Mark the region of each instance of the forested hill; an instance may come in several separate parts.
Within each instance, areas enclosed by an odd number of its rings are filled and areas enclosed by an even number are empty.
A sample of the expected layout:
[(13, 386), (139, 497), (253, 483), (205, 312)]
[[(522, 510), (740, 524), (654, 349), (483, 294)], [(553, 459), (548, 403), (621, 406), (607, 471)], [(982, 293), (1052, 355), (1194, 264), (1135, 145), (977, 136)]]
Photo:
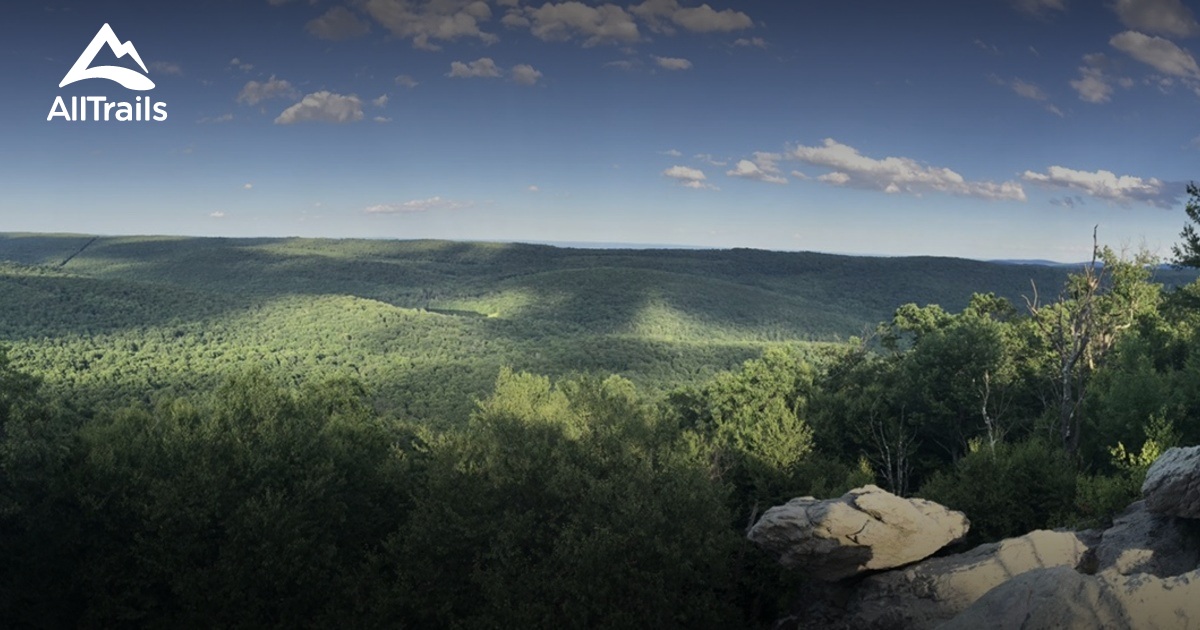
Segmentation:
[[(745, 250), (695, 250), (571, 249), (542, 245), (414, 241), (267, 238), (97, 237), (89, 235), (0, 234), (0, 281), (0, 342), (12, 343), (17, 363), (45, 377), (49, 385), (94, 403), (115, 396), (150, 397), (210, 386), (229, 373), (257, 365), (302, 377), (345, 374), (360, 379), (403, 416), (451, 417), (464, 413), (505, 365), (541, 373), (616, 372), (652, 387), (694, 382), (758, 354), (770, 344), (844, 339), (889, 318), (896, 307), (909, 301), (959, 311), (975, 292), (995, 292), (1021, 306), (1034, 281), (1045, 297), (1053, 298), (1072, 267), (1001, 264), (933, 257), (881, 258)], [(1195, 275), (1163, 270), (1158, 279), (1172, 285)]]

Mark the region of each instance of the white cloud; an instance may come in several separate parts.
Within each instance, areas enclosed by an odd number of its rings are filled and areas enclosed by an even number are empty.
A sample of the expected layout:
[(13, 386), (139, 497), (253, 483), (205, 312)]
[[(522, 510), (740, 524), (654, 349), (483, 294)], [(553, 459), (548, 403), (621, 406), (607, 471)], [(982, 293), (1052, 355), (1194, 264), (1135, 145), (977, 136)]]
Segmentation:
[(1111, 83), (1105, 80), (1104, 75), (1093, 68), (1081, 67), (1081, 77), (1069, 82), (1070, 86), (1075, 89), (1081, 99), (1087, 102), (1099, 104), (1110, 101), (1113, 90)]
[(371, 101), (374, 106), (380, 108), (385, 107), (390, 100), (388, 94), (384, 94), (376, 98)]
[(1082, 101), (1098, 104), (1108, 102), (1111, 98), (1115, 84), (1127, 88), (1133, 84), (1128, 78), (1114, 77), (1107, 71), (1111, 64), (1103, 53), (1096, 53), (1083, 56), (1084, 65), (1079, 67), (1080, 77), (1068, 83), (1077, 93)]
[(1066, 0), (1013, 0), (1013, 4), (1018, 10), (1037, 17), (1047, 17), (1053, 11), (1066, 12)]
[(219, 219), (226, 217), (226, 213), (222, 211), (214, 211), (208, 215), (209, 217)]
[(324, 90), (306, 95), (302, 100), (283, 111), (275, 120), (275, 124), (291, 124), (299, 122), (315, 122), (348, 123), (363, 120), (362, 101), (355, 95), (348, 96), (332, 93)]
[(747, 14), (730, 9), (716, 11), (705, 3), (698, 7), (678, 9), (671, 17), (672, 21), (687, 30), (698, 33), (719, 32), (726, 32), (745, 29), (753, 27), (753, 22)]
[(739, 161), (733, 169), (726, 172), (728, 176), (750, 179), (769, 183), (782, 184), (787, 184), (786, 178), (765, 173), (760, 167), (750, 160), (743, 159)]
[(389, 117), (381, 116), (375, 116), (373, 119), (374, 122), (379, 123), (390, 123), (393, 119)]
[(267, 82), (250, 81), (244, 86), (237, 97), (237, 102), (252, 105), (274, 98), (296, 98), (299, 94), (288, 81), (277, 79), (272, 75)]
[(1025, 201), (1026, 196), (1019, 182), (1011, 182), (967, 181), (958, 173), (948, 168), (926, 166), (908, 157), (890, 157), (876, 159), (861, 155), (856, 149), (827, 138), (821, 146), (796, 146), (786, 156), (812, 165), (830, 168), (835, 171), (817, 178), (828, 183), (871, 189), (916, 194), (935, 192), (988, 199)]
[(663, 171), (661, 175), (675, 180), (681, 185), (686, 187), (698, 189), (710, 189), (714, 190), (718, 189), (707, 182), (707, 177), (701, 170), (685, 166), (675, 165)]
[(1030, 83), (1018, 78), (1014, 78), (1010, 84), (1010, 86), (1016, 94), (1024, 98), (1037, 101), (1045, 101), (1048, 97), (1041, 88), (1034, 84)]
[[(820, 181), (840, 186), (848, 184), (852, 179), (847, 173), (837, 171), (825, 174), (816, 177)], [(894, 183), (889, 183), (884, 190), (890, 193), (898, 191)]]
[(647, 0), (639, 5), (631, 6), (629, 10), (647, 23), (651, 30), (670, 34), (676, 26), (695, 33), (726, 32), (747, 29), (753, 27), (753, 21), (747, 14), (731, 9), (716, 11), (706, 3), (696, 7), (681, 7), (678, 0)]
[(402, 74), (395, 77), (394, 81), (396, 85), (411, 89), (419, 85), (419, 83), (413, 79), (410, 75)]
[(440, 50), (436, 41), (452, 41), (461, 38), (475, 38), (486, 44), (498, 42), (498, 36), (482, 31), (479, 24), (491, 19), (491, 10), (483, 0), (434, 0), (427, 2), (419, 2), (412, 0), (366, 0), (362, 7), (371, 17), (397, 37), (411, 39), (415, 48), (430, 50)]
[(527, 187), (527, 191), (533, 193), (535, 193), (540, 192), (540, 188), (536, 185), (531, 185)]
[(531, 33), (536, 37), (545, 41), (567, 41), (577, 36), (584, 38), (583, 46), (587, 47), (610, 43), (631, 43), (640, 40), (640, 34), (632, 16), (619, 6), (607, 3), (594, 7), (573, 0), (556, 4), (547, 2), (537, 9), (526, 8), (527, 16), (531, 23)]
[(1126, 31), (1110, 38), (1110, 45), (1128, 54), (1135, 59), (1153, 67), (1165, 74), (1183, 77), (1200, 78), (1200, 67), (1190, 53), (1166, 39), (1133, 31)]
[(1082, 171), (1059, 166), (1050, 166), (1044, 174), (1026, 170), (1022, 177), (1026, 180), (1050, 187), (1064, 188), (1080, 192), (1090, 197), (1105, 200), (1125, 206), (1135, 203), (1143, 203), (1170, 209), (1181, 194), (1178, 190), (1181, 186), (1162, 181), (1156, 178), (1143, 178), (1125, 175), (1119, 176), (1110, 171), (1100, 170), (1094, 172)]
[(370, 32), (370, 25), (343, 6), (335, 6), (319, 17), (312, 20), (306, 26), (309, 33), (320, 39), (335, 41), (360, 37)]
[(513, 81), (522, 85), (534, 85), (542, 78), (543, 73), (535, 69), (531, 65), (525, 64), (518, 64), (511, 69), (511, 76)]
[(514, 8), (506, 12), (505, 16), (501, 19), (501, 23), (508, 28), (528, 28), (531, 24), (530, 20), (521, 13), (519, 9)]
[(1141, 31), (1171, 36), (1184, 37), (1200, 34), (1200, 26), (1191, 10), (1186, 7), (1180, 0), (1116, 0), (1114, 8), (1121, 20), (1127, 27)]
[(445, 76), (456, 78), (493, 78), (501, 76), (501, 70), (492, 59), (484, 57), (468, 63), (457, 61), (451, 63), (451, 71)]
[(734, 46), (749, 47), (755, 47), (765, 49), (768, 47), (767, 41), (760, 37), (753, 37), (749, 38), (738, 38), (733, 43)]
[(162, 61), (154, 61), (149, 64), (149, 69), (155, 73), (167, 75), (183, 75), (182, 67), (178, 63)]
[(403, 214), (418, 213), (436, 210), (456, 210), (468, 208), (474, 206), (472, 202), (447, 200), (439, 196), (429, 198), (414, 200), (398, 203), (373, 205), (366, 208), (365, 212), (369, 214)]
[(681, 157), (682, 153), (676, 149), (672, 148), (665, 151), (660, 152), (661, 154), (673, 157)]
[(653, 58), (658, 66), (667, 70), (675, 71), (691, 69), (692, 64), (689, 60), (681, 58), (675, 58), (654, 56)]
[(248, 72), (254, 68), (253, 64), (243, 62), (238, 58), (236, 57), (231, 60), (229, 65), (238, 69), (244, 72)]
[(253, 189), (253, 184), (251, 183), (246, 183), (241, 187), (245, 190), (249, 190)]
[(1040, 103), (1044, 109), (1062, 118), (1063, 114), (1060, 109), (1051, 102), (1048, 95), (1037, 85), (1018, 78), (1014, 78), (1010, 81), (1005, 81), (997, 77), (993, 77), (993, 81), (1008, 87), (1020, 97)]
[(780, 170), (777, 164), (783, 156), (777, 153), (755, 152), (753, 160), (744, 159), (739, 161), (734, 168), (726, 172), (727, 176), (737, 177), (775, 184), (787, 184), (788, 180), (780, 174)]

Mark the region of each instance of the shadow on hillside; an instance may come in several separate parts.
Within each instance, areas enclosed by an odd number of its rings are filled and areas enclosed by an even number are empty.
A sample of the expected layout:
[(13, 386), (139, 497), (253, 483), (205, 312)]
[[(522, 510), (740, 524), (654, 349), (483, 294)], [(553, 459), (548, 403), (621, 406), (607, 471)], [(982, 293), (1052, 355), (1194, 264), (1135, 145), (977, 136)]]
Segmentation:
[[(949, 258), (876, 258), (744, 250), (582, 250), (537, 245), (418, 241), (141, 237), (104, 237), (70, 260), (63, 270), (83, 276), (148, 285), (167, 285), (220, 296), (214, 308), (242, 308), (290, 295), (350, 295), (432, 312), (485, 312), (468, 304), (513, 291), (530, 297), (527, 304), (501, 316), (519, 325), (494, 325), (493, 333), (525, 339), (541, 334), (649, 334), (658, 329), (664, 337), (681, 333), (682, 327), (702, 335), (707, 328), (769, 340), (845, 338), (890, 317), (895, 308), (907, 302), (936, 303), (953, 312), (965, 307), (973, 292), (996, 292), (1020, 307), (1035, 281), (1043, 297), (1054, 295), (1070, 268), (996, 264)], [(140, 311), (152, 321), (197, 320), (189, 305), (175, 302)], [(56, 238), (78, 241), (80, 237), (41, 237), (54, 245)], [(220, 315), (206, 309), (205, 317)]]

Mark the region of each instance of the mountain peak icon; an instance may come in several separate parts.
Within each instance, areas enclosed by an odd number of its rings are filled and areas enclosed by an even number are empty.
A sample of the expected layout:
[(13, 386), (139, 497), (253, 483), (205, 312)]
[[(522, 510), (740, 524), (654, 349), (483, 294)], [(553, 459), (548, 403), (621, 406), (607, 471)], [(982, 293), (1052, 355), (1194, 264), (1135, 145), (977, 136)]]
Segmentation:
[(112, 80), (131, 90), (143, 91), (152, 89), (156, 86), (148, 77), (133, 70), (117, 66), (101, 66), (89, 67), (102, 47), (107, 45), (118, 59), (128, 54), (147, 73), (149, 72), (131, 41), (122, 43), (108, 23), (105, 23), (98, 32), (59, 84), (60, 88), (75, 82), (87, 79), (100, 78)]

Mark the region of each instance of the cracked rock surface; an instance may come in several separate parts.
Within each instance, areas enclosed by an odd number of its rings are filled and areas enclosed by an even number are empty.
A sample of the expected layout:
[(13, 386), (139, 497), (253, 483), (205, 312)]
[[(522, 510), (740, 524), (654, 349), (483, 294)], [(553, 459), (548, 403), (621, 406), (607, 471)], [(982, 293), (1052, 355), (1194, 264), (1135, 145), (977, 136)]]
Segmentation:
[(1142, 493), (1149, 511), (1159, 514), (1194, 519), (1200, 518), (1200, 446), (1168, 448), (1150, 467), (1142, 487)]
[(812, 497), (801, 497), (767, 510), (747, 534), (749, 539), (776, 556), (784, 566), (795, 568), (820, 580), (835, 581), (870, 571), (894, 568), (924, 559), (951, 543), (961, 540), (969, 530), (969, 523), (964, 514), (927, 500), (901, 498), (871, 484), (851, 491), (837, 499), (819, 500)]

